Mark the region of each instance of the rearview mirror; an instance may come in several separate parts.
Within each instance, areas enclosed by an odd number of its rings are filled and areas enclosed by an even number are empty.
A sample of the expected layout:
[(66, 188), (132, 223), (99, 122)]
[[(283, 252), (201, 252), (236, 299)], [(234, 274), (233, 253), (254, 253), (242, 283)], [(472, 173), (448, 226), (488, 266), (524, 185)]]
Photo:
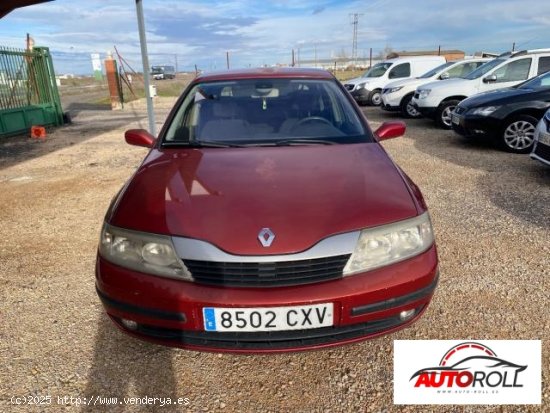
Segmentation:
[(440, 79), (443, 80), (445, 80), (450, 78), (450, 76), (448, 72), (444, 72), (440, 75)]
[(394, 138), (399, 137), (404, 135), (406, 130), (406, 123), (399, 121), (393, 121), (391, 122), (386, 122), (381, 125), (375, 132), (375, 134), (380, 142), (381, 141)]
[(156, 140), (154, 136), (153, 136), (147, 131), (143, 129), (133, 129), (125, 131), (125, 139), (128, 144), (138, 146), (146, 147), (151, 148), (154, 144)]
[(484, 83), (492, 83), (497, 81), (497, 79), (496, 75), (493, 74), (493, 75), (486, 76), (483, 80)]

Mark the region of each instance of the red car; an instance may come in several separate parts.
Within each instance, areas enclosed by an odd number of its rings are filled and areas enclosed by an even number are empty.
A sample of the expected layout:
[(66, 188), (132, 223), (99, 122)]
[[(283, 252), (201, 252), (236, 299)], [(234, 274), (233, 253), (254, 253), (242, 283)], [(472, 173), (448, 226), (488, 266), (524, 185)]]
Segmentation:
[(111, 320), (126, 333), (153, 342), (196, 350), (243, 352), (277, 352), (321, 348), (359, 341), (403, 328), (421, 317), (431, 299), (438, 280), (438, 260), (429, 214), (419, 189), (392, 161), (378, 141), (403, 135), (406, 126), (400, 122), (383, 124), (374, 134), (352, 97), (330, 73), (319, 70), (287, 69), (257, 69), (210, 74), (197, 77), (178, 100), (157, 139), (143, 130), (128, 130), (124, 136), (129, 144), (151, 148), (141, 166), (110, 204), (102, 230), (96, 268), (97, 291)]

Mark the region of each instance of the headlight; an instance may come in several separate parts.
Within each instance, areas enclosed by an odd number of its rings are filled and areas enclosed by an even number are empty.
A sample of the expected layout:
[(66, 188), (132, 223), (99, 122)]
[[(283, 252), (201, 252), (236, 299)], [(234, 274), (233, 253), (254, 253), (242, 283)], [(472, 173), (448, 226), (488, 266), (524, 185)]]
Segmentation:
[(364, 83), (361, 83), (356, 86), (356, 89), (361, 89), (365, 87), (366, 83), (367, 82), (362, 82)]
[(425, 213), (417, 217), (403, 221), (382, 226), (363, 230), (360, 235), (354, 251), (344, 269), (344, 275), (350, 275), (355, 273), (367, 271), (401, 261), (419, 254), (429, 249), (434, 242), (434, 238), (429, 213)]
[(395, 88), (390, 88), (386, 89), (386, 93), (394, 93), (402, 89), (404, 87), (393, 87)]
[(475, 109), (472, 113), (473, 115), (484, 116), (488, 116), (500, 108), (500, 106), (489, 106), (487, 107), (483, 107)]
[(424, 99), (428, 97), (431, 92), (431, 89), (422, 89), (418, 91), (419, 93), (419, 99)]
[(130, 269), (145, 273), (187, 280), (193, 280), (191, 275), (175, 252), (170, 236), (160, 235), (140, 232), (118, 228), (105, 223), (102, 229), (99, 247), (99, 252), (102, 257), (112, 263)]

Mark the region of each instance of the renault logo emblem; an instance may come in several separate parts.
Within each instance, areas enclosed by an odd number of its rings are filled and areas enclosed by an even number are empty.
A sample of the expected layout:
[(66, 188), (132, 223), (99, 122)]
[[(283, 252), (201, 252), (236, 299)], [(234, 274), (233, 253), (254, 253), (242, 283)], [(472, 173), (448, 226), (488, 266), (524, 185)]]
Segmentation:
[(268, 228), (262, 228), (258, 235), (258, 239), (264, 248), (265, 247), (270, 247), (275, 237), (275, 234)]

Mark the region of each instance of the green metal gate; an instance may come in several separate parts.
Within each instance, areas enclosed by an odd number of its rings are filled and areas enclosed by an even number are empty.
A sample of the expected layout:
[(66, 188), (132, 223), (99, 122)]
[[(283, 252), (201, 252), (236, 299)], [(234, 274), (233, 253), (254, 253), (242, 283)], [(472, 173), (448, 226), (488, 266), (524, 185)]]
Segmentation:
[(55, 77), (52, 59), (48, 47), (36, 47), (31, 51), (0, 47), (0, 137), (27, 132), (32, 125), (63, 125), (63, 114)]

